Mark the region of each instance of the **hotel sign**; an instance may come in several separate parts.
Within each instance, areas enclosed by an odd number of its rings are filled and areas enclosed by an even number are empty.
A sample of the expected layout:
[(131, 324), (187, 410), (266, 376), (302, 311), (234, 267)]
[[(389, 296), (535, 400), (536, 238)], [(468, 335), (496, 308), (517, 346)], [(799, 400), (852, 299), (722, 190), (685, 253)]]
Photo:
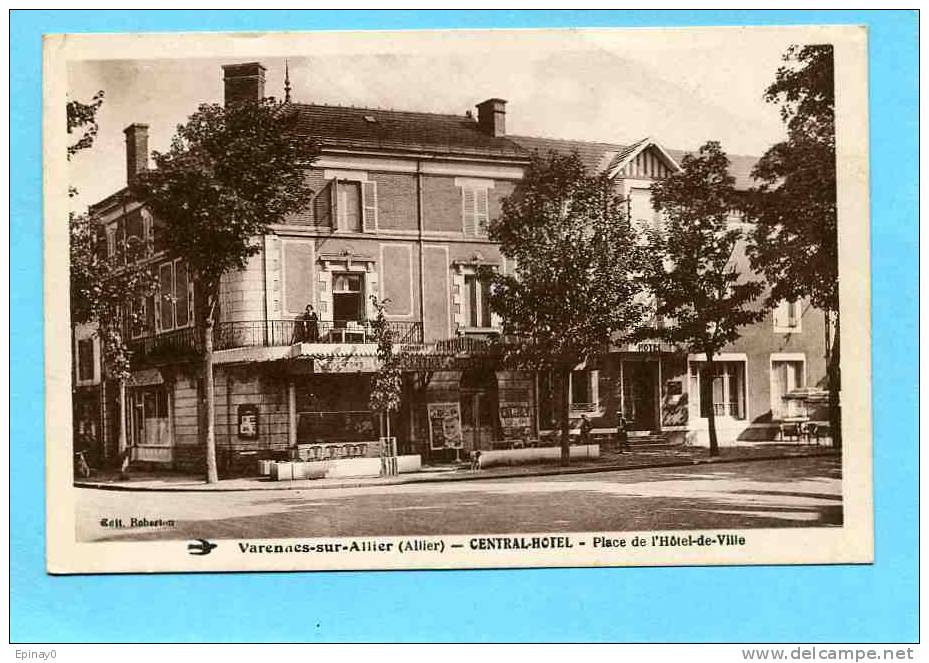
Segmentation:
[(323, 358), (314, 358), (313, 365), (315, 373), (324, 373), (328, 374), (337, 373), (372, 373), (378, 371), (378, 361), (376, 357), (372, 356), (335, 356)]
[(640, 343), (629, 343), (622, 347), (622, 351), (636, 353), (652, 354), (667, 353), (674, 353), (674, 348), (668, 345), (655, 342), (642, 342)]

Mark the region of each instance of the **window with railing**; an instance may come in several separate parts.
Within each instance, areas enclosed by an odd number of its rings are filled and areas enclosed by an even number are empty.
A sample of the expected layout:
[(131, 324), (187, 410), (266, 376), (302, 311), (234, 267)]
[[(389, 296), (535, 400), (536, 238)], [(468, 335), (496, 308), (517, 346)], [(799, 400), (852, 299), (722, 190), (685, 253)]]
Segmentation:
[(804, 407), (801, 401), (787, 397), (792, 391), (805, 386), (805, 379), (804, 360), (771, 360), (771, 407), (773, 420), (800, 417), (805, 413)]
[(573, 412), (579, 412), (583, 413), (594, 412), (598, 409), (599, 396), (598, 392), (599, 382), (599, 372), (595, 370), (576, 370), (571, 372), (569, 393), (570, 401), (570, 407)]
[(745, 419), (745, 361), (720, 361), (715, 363), (712, 375), (704, 362), (696, 362), (692, 364), (691, 375), (691, 393), (698, 395), (700, 417), (707, 418), (712, 410), (715, 416), (739, 419)]

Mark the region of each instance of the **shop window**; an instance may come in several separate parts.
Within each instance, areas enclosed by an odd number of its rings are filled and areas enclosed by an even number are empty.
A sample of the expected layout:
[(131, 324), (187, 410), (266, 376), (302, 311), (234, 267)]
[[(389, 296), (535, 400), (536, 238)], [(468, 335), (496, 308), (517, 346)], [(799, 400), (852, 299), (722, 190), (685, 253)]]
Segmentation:
[(570, 405), (572, 410), (576, 412), (592, 412), (597, 410), (598, 404), (599, 372), (594, 370), (576, 370), (571, 372), (570, 381)]
[(130, 396), (130, 404), (132, 408), (131, 434), (134, 445), (153, 446), (170, 446), (171, 442), (168, 408), (168, 396), (166, 388), (162, 385), (133, 389)]
[(464, 279), (464, 291), (462, 299), (462, 317), (465, 326), (476, 328), (488, 328), (492, 326), (489, 301), (490, 285), (488, 279), (482, 279), (476, 274), (465, 274)]
[(712, 376), (704, 363), (697, 364), (691, 375), (691, 383), (692, 393), (699, 393), (699, 414), (706, 419), (711, 411), (718, 417), (727, 417), (740, 420), (745, 418), (745, 363), (737, 361), (714, 362), (714, 370)]
[(333, 301), (333, 320), (337, 326), (344, 326), (348, 322), (357, 322), (365, 319), (364, 275), (359, 273), (335, 273), (333, 277), (332, 297)]
[(802, 401), (786, 398), (790, 392), (805, 386), (805, 371), (804, 360), (771, 360), (771, 403), (772, 419), (780, 419), (800, 417), (804, 415), (803, 405)]
[(78, 363), (78, 380), (83, 381), (90, 381), (94, 379), (95, 375), (95, 354), (94, 343), (92, 339), (83, 339), (78, 341), (77, 345)]
[(801, 323), (802, 313), (800, 301), (782, 301), (774, 308), (773, 315), (774, 327), (775, 331), (788, 333), (801, 331)]

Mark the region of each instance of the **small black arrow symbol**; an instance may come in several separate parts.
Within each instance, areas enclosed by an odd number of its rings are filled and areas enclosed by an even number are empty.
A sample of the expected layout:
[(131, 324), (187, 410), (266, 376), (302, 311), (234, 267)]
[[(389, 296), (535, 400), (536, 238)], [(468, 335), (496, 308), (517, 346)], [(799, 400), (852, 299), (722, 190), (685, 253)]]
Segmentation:
[(198, 539), (197, 542), (188, 543), (188, 549), (191, 555), (208, 555), (211, 551), (217, 547), (217, 545), (203, 539)]

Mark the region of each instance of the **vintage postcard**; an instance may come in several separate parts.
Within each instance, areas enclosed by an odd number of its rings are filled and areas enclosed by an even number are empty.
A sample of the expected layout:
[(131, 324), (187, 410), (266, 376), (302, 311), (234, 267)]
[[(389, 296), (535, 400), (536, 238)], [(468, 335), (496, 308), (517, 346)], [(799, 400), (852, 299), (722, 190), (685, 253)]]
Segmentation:
[(50, 573), (843, 563), (873, 562), (870, 385), (867, 34), (860, 26), (284, 33), (47, 35), (44, 46), (45, 286), (47, 409), (47, 568)]

